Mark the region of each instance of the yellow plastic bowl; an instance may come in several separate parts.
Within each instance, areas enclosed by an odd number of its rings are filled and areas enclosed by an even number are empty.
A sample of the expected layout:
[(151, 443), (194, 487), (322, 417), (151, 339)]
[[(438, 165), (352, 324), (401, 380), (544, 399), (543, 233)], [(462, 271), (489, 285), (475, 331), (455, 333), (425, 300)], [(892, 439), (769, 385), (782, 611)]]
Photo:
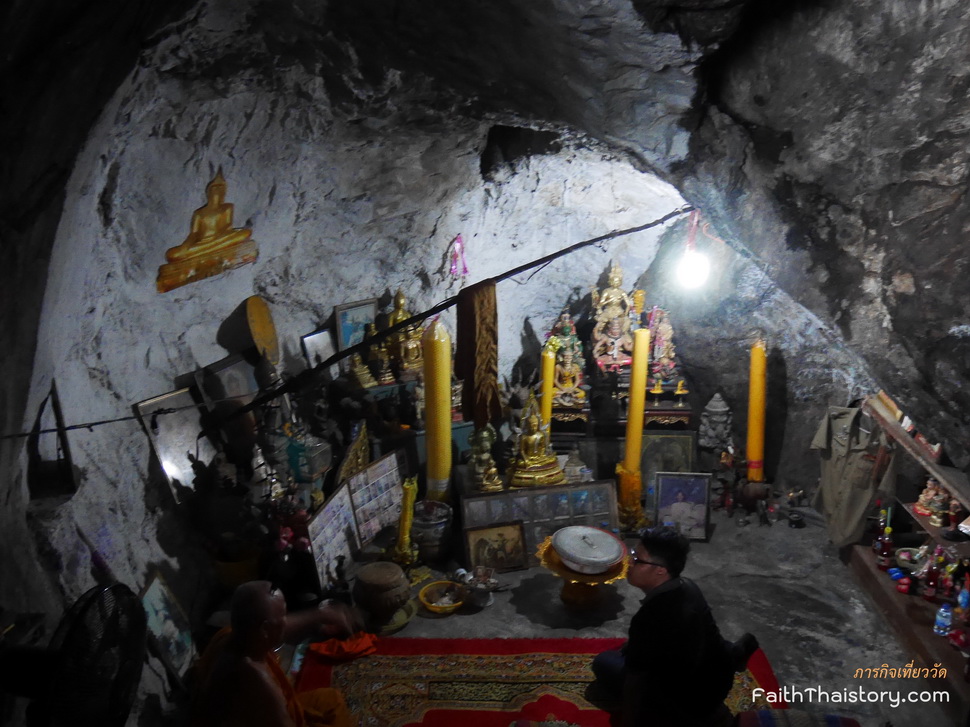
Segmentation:
[[(428, 611), (439, 614), (446, 614), (454, 612), (463, 605), (465, 598), (465, 589), (458, 584), (450, 581), (435, 581), (423, 587), (419, 593), (419, 600)], [(446, 605), (437, 605), (447, 591), (454, 591), (454, 602)]]

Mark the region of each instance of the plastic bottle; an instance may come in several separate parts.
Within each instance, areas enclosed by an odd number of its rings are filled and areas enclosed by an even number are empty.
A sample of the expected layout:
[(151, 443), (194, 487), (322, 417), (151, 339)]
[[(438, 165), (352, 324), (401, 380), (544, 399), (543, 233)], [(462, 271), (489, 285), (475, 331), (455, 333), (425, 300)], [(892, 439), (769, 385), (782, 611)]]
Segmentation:
[(938, 584), (941, 572), (940, 564), (942, 558), (933, 562), (927, 571), (924, 580), (922, 595), (925, 600), (932, 601), (936, 600)]
[(876, 555), (876, 563), (878, 568), (885, 571), (892, 565), (894, 552), (892, 537), (892, 528), (887, 526), (877, 540)]
[(934, 633), (940, 635), (944, 636), (948, 635), (952, 625), (953, 615), (953, 610), (951, 604), (945, 603), (939, 607), (936, 614), (934, 626)]

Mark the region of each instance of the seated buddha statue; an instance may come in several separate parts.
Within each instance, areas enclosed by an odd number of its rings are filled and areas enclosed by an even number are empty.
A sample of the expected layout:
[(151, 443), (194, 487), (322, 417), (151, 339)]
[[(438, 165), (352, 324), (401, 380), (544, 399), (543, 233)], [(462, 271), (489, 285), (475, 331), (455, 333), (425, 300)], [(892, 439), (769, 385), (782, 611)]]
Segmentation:
[(419, 376), (423, 366), (423, 352), (421, 341), (423, 331), (421, 326), (412, 324), (405, 329), (405, 336), (400, 349), (399, 380), (404, 381), (414, 380)]
[[(387, 322), (389, 328), (411, 317), (412, 313), (405, 307), (406, 299), (402, 291), (398, 289), (395, 294), (394, 299), (394, 306), (392, 310), (388, 315)], [(403, 357), (403, 345), (407, 337), (407, 330), (402, 330), (394, 333), (389, 336), (389, 349), (392, 356), (396, 361), (400, 362)]]
[(220, 169), (206, 187), (207, 203), (192, 213), (189, 233), (183, 242), (166, 250), (166, 263), (158, 268), (157, 287), (161, 293), (193, 281), (214, 275), (243, 264), (255, 261), (258, 253), (249, 228), (233, 228), (233, 205), (226, 202), (227, 184)]
[(554, 382), (553, 405), (572, 408), (582, 408), (586, 400), (586, 392), (580, 387), (583, 382), (582, 369), (575, 360), (574, 349), (570, 347), (559, 348), (554, 374)]
[(548, 432), (541, 427), (538, 403), (532, 393), (522, 415), (522, 429), (518, 442), (518, 453), (510, 468), (511, 475), (509, 481), (510, 487), (531, 487), (557, 485), (565, 483), (565, 475), (556, 456), (548, 451)]
[(497, 437), (495, 430), (491, 424), (487, 424), (484, 428), (476, 429), (470, 439), (471, 449), (470, 464), (476, 489), (485, 492), (491, 492), (504, 489), (504, 485), (498, 473), (492, 453), (492, 447)]
[(629, 325), (629, 316), (633, 303), (631, 297), (622, 290), (622, 270), (613, 262), (608, 277), (608, 285), (598, 292), (595, 288), (592, 292), (592, 303), (595, 309), (595, 318), (597, 323), (605, 325), (610, 321), (617, 318), (627, 318), (627, 329)]

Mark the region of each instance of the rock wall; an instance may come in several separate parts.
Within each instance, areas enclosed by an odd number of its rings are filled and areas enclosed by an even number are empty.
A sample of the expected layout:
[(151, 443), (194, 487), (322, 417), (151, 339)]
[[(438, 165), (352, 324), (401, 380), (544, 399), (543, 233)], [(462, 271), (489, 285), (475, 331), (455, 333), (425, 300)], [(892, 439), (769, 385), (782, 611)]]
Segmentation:
[[(711, 285), (690, 296), (674, 286), (670, 267), (683, 248), (686, 220), (582, 250), (500, 284), (500, 372), (506, 377), (535, 365), (542, 336), (564, 304), (582, 312), (612, 259), (672, 317), (695, 408), (720, 390), (733, 408), (739, 439), (745, 426), (748, 335), (753, 326), (767, 331), (770, 353), (768, 475), (780, 486), (812, 486), (817, 469), (807, 445), (824, 408), (885, 386), (962, 462), (967, 325), (963, 318), (965, 128), (959, 100), (966, 74), (965, 24), (958, 3), (852, 3), (800, 4), (757, 16), (764, 2), (723, 8), (698, 0), (687, 12), (655, 2), (422, 3), (211, 2), (199, 2), (152, 39), (107, 105), (94, 93), (91, 101), (101, 112), (82, 148), (44, 149), (44, 135), (24, 132), (28, 160), (57, 158), (60, 175), (27, 168), (30, 194), (5, 198), (4, 230), (15, 230), (16, 254), (5, 270), (5, 315), (26, 331), (39, 319), (36, 351), (26, 339), (3, 364), (6, 431), (30, 428), (53, 381), (69, 424), (125, 416), (134, 403), (174, 389), (176, 378), (227, 355), (217, 340), (220, 326), (244, 298), (257, 293), (269, 302), (278, 330), (287, 374), (304, 369), (299, 338), (325, 324), (338, 303), (406, 292), (411, 310), (423, 310), (473, 283), (582, 240), (646, 223), (690, 201), (711, 225), (697, 243), (715, 262)], [(173, 504), (138, 423), (127, 420), (69, 434), (81, 488), (70, 500), (27, 505), (23, 441), (4, 440), (0, 460), (4, 479), (0, 574), (5, 608), (54, 612), (93, 583), (91, 555), (78, 532), (84, 533), (119, 578), (137, 588), (160, 569), (193, 617), (204, 616), (203, 587), (209, 576), (185, 515)], [(204, 185), (222, 167), (239, 226), (251, 227), (260, 250), (257, 263), (160, 295), (153, 284), (166, 249), (185, 239), (192, 210), (204, 203)], [(153, 661), (144, 686), (146, 715), (163, 702), (163, 670)], [(450, 274), (451, 239), (460, 232), (467, 244), (468, 278)]]

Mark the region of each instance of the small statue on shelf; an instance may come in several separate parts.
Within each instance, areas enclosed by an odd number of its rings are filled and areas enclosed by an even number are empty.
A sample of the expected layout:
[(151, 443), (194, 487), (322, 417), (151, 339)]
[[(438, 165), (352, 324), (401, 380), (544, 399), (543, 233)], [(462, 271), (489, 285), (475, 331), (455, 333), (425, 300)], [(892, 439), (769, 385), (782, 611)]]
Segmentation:
[(938, 528), (944, 527), (948, 518), (949, 496), (947, 492), (942, 488), (938, 488), (930, 503), (930, 524)]
[(732, 430), (732, 413), (730, 408), (724, 400), (720, 393), (715, 393), (706, 406), (701, 415), (701, 420), (698, 432), (698, 446), (707, 449), (725, 448), (733, 444)]
[[(412, 313), (405, 308), (406, 299), (402, 291), (398, 289), (395, 294), (394, 299), (394, 306), (392, 310), (388, 315), (387, 322), (388, 327), (393, 326), (411, 317)], [(400, 330), (390, 335), (388, 341), (389, 345), (388, 347), (390, 355), (398, 362), (402, 362), (404, 357), (404, 345), (407, 338), (407, 330)]]
[(498, 473), (495, 461), (492, 455), (492, 450), (497, 434), (492, 424), (487, 424), (484, 428), (478, 429), (474, 432), (471, 438), (471, 456), (470, 461), (476, 489), (483, 492), (492, 492), (504, 489), (504, 485)]
[(518, 438), (518, 453), (511, 466), (510, 487), (527, 487), (557, 485), (565, 483), (565, 476), (556, 456), (548, 451), (548, 432), (541, 427), (539, 415), (539, 408), (535, 395), (531, 394), (522, 414), (521, 433)]
[(423, 350), (421, 344), (423, 330), (420, 325), (412, 324), (406, 328), (404, 340), (401, 345), (401, 349), (399, 378), (402, 382), (415, 380), (420, 376), (423, 366)]
[(553, 404), (555, 406), (571, 408), (582, 408), (586, 401), (586, 392), (581, 388), (583, 381), (582, 369), (575, 359), (575, 350), (569, 347), (561, 347), (557, 353), (557, 361), (555, 366)]
[(621, 289), (622, 281), (622, 270), (613, 262), (608, 278), (608, 285), (600, 291), (593, 289), (591, 293), (595, 322), (591, 337), (592, 354), (599, 368), (604, 371), (615, 371), (624, 366), (629, 366), (631, 362), (633, 345), (630, 314), (633, 309), (633, 300)]
[(939, 483), (934, 477), (928, 477), (923, 490), (914, 506), (914, 511), (920, 515), (928, 518), (932, 513), (931, 504), (939, 489)]
[(369, 369), (358, 352), (350, 355), (350, 378), (354, 381), (362, 388), (371, 388), (377, 385)]
[(673, 343), (673, 331), (668, 312), (655, 305), (648, 315), (648, 325), (651, 335), (650, 373), (666, 382), (672, 381), (677, 376), (677, 366), (675, 360), (675, 347)]
[[(376, 378), (378, 384), (383, 385), (396, 383), (390, 365), (390, 357), (386, 338), (382, 340), (370, 345), (368, 356), (372, 372)], [(369, 323), (366, 328), (367, 332), (366, 338), (372, 338), (378, 334), (375, 323)]]

